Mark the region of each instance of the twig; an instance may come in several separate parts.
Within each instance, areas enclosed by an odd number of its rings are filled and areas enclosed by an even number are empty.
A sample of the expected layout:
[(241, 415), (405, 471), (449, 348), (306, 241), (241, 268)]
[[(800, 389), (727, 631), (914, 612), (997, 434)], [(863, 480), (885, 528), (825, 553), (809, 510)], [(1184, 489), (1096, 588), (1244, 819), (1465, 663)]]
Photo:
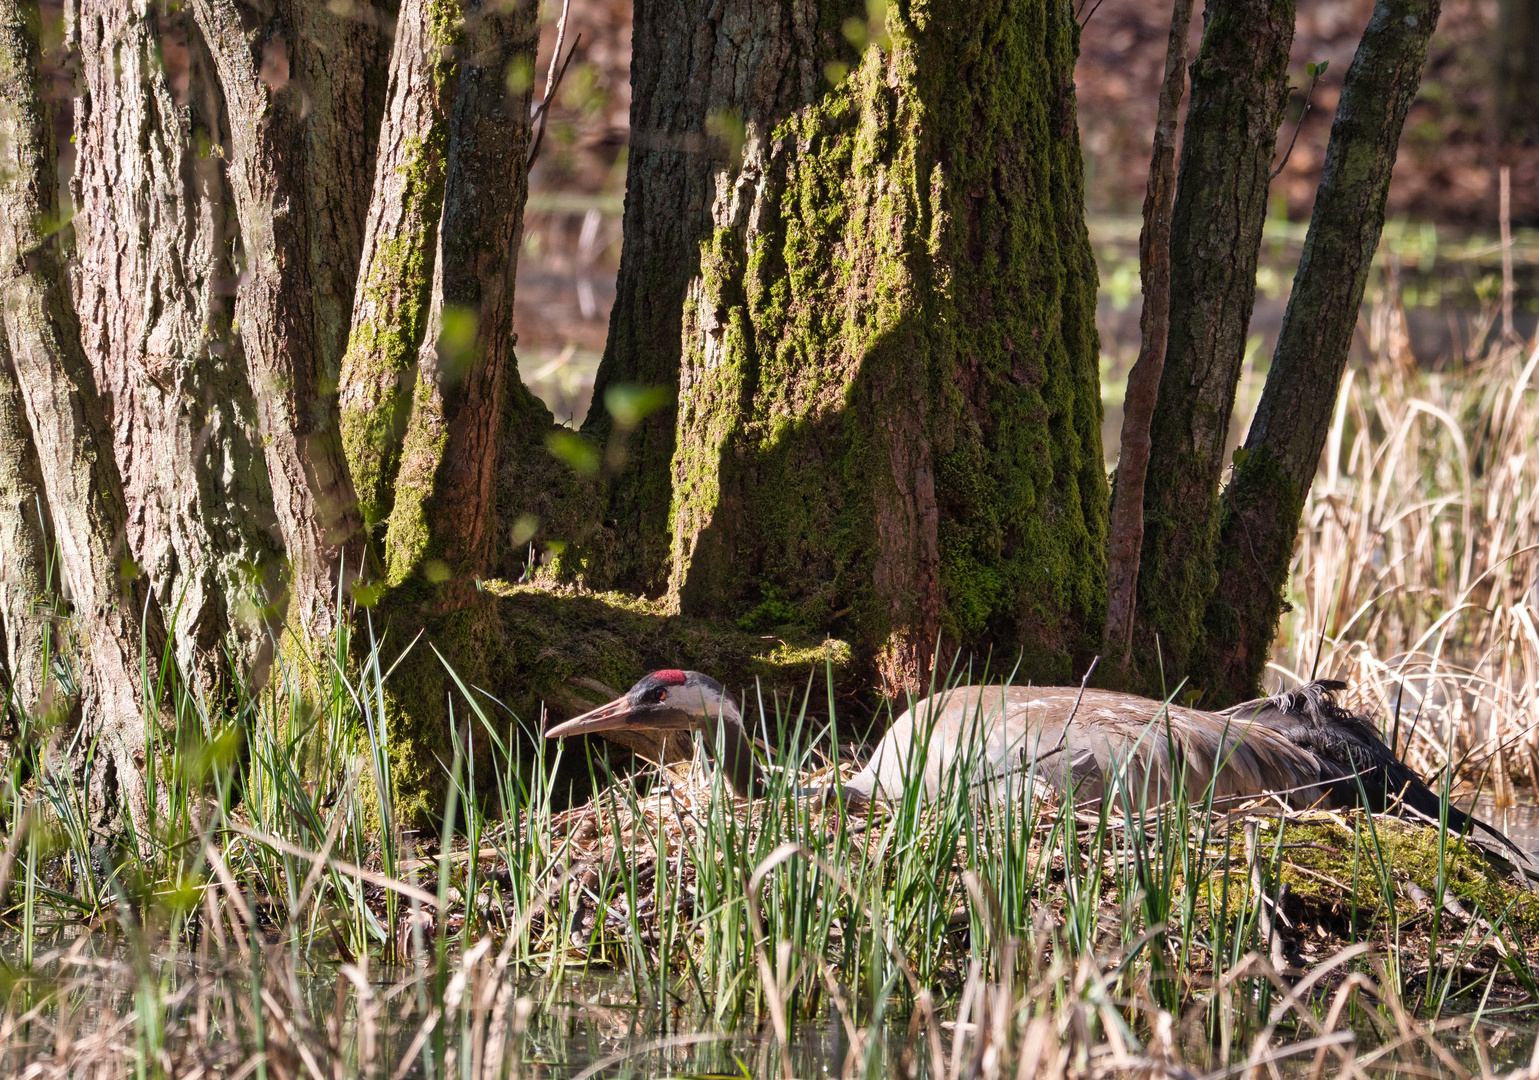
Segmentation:
[(1276, 933), (1271, 914), (1267, 907), (1264, 883), (1259, 859), (1256, 822), (1252, 820), (1246, 822), (1244, 840), (1247, 860), (1250, 870), (1250, 881), (1257, 897), (1257, 915), (1261, 934), (1268, 940), (1270, 957), (1273, 968), (1280, 973), (1286, 968), (1281, 939)]
[(640, 1046), (632, 1047), (613, 1054), (594, 1063), (578, 1075), (574, 1080), (588, 1080), (599, 1075), (612, 1066), (633, 1058), (661, 1050), (704, 1043), (729, 1041), (730, 1035), (701, 1033), (670, 1036), (653, 1040)]
[(1512, 242), (1510, 215), (1510, 166), (1502, 165), (1499, 171), (1499, 216), (1502, 262), (1502, 336), (1504, 341), (1514, 341), (1517, 336), (1514, 328), (1513, 311), (1515, 287), (1513, 265)]
[(557, 23), (557, 33), (548, 73), (544, 96), (534, 114), (537, 127), (526, 161), (526, 169), (532, 167), (539, 153), (548, 120), (549, 107), (581, 40), (580, 33), (574, 40), (572, 47), (567, 54), (565, 62), (560, 61), (569, 11), (570, 0), (563, 0), (562, 10)]
[[(438, 910), (439, 905), (437, 897), (413, 885), (382, 874), (369, 871), (343, 860), (327, 857), (326, 865), (338, 872), (372, 885), (392, 891)], [(276, 837), (253, 830), (232, 822), (228, 824), (229, 830), (248, 839), (300, 858), (314, 859), (317, 853), (305, 849)]]
[(1270, 175), (1269, 179), (1275, 179), (1283, 170), (1290, 158), (1303, 123), (1310, 109), (1313, 95), (1318, 84), (1320, 76), (1324, 74), (1328, 66), (1328, 60), (1317, 64), (1313, 63), (1308, 64), (1306, 69), (1311, 79), (1302, 110), (1296, 123), (1287, 149), (1278, 165)]

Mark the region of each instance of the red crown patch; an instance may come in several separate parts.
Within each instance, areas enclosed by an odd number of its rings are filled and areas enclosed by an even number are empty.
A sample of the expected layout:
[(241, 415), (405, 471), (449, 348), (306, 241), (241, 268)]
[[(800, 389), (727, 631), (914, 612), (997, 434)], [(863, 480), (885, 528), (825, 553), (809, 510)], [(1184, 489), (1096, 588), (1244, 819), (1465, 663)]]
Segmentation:
[(665, 669), (653, 673), (653, 678), (667, 685), (683, 685), (687, 681), (685, 673), (681, 670), (675, 669)]

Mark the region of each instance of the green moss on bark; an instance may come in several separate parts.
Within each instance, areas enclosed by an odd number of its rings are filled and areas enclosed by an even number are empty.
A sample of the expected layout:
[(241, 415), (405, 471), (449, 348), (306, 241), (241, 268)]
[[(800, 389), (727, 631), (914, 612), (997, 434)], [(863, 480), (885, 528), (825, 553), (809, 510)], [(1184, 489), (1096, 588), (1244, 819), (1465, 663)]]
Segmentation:
[[(439, 811), (447, 784), (443, 763), (452, 759), (447, 701), (453, 698), (456, 721), (462, 728), (472, 713), (430, 645), (451, 660), (462, 681), (492, 693), (524, 723), (526, 742), (540, 720), (542, 707), (551, 721), (572, 716), (624, 690), (649, 670), (666, 667), (700, 670), (717, 678), (739, 696), (761, 690), (766, 701), (806, 693), (810, 676), (821, 685), (812, 702), (811, 713), (827, 712), (821, 682), (830, 661), (841, 690), (850, 673), (849, 648), (842, 642), (805, 634), (781, 634), (773, 639), (703, 620), (666, 614), (662, 604), (617, 594), (574, 594), (563, 590), (489, 582), (471, 606), (450, 612), (397, 612), (385, 633), (387, 666), (420, 627), (423, 636), (386, 685), (398, 818), (404, 823), (424, 823)], [(513, 728), (506, 711), (492, 707), (497, 724)], [(478, 763), (478, 775), (489, 776), (484, 761)]]
[[(1440, 865), (1437, 829), (1380, 816), (1370, 825), (1361, 811), (1339, 815), (1315, 815), (1285, 824), (1278, 875), (1288, 891), (1284, 909), (1294, 921), (1346, 928), (1354, 922), (1363, 931), (1388, 923), (1392, 914), (1403, 923), (1429, 913), (1419, 906), (1410, 885), (1432, 899), (1440, 895), (1438, 875), (1443, 874), (1443, 891), (1492, 922), (1504, 919), (1506, 925), (1527, 934), (1539, 930), (1539, 895), (1513, 881), (1509, 871), (1460, 838), (1450, 836)], [(1236, 907), (1233, 897), (1249, 892), (1249, 869), (1241, 862), (1229, 868), (1230, 909)], [(1269, 861), (1277, 841), (1276, 824), (1263, 824), (1258, 830), (1258, 854)], [(1211, 899), (1220, 903), (1221, 873), (1211, 881)], [(1382, 875), (1388, 873), (1391, 889), (1386, 901)]]
[(426, 139), (411, 137), (402, 150), (407, 162), (401, 168), (399, 217), (411, 225), (400, 234), (377, 239), (363, 284), (343, 366), (345, 384), (367, 386), (371, 392), (345, 396), (340, 419), (343, 444), (366, 526), (372, 528), (387, 519), (393, 506), (393, 489), (410, 407), (416, 357), (426, 324), (433, 268), (433, 241), (442, 200), (445, 132), (439, 124)]
[(701, 276), (686, 308), (679, 442), (674, 461), (674, 594), (685, 612), (739, 614), (774, 594), (810, 626), (849, 634), (859, 653), (899, 683), (917, 683), (940, 633), (948, 645), (1025, 652), (1025, 674), (1063, 680), (1088, 656), (1103, 606), (1106, 486), (1101, 464), (1094, 308), (1096, 275), (1085, 231), (1072, 80), (1078, 30), (1063, 3), (994, 3), (961, 19), (888, 9), (889, 50), (873, 47), (837, 86), (826, 84), (814, 104), (749, 137), (742, 168), (719, 179), (715, 232), (701, 254)]

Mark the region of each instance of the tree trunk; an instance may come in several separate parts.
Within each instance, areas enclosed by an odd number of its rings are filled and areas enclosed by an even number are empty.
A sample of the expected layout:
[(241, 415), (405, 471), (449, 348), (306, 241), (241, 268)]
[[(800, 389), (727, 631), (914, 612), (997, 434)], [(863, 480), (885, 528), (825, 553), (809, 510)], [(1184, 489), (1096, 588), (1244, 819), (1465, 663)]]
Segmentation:
[(165, 637), (159, 609), (126, 546), (127, 512), (106, 407), (81, 344), (81, 333), (58, 252), (56, 164), (51, 117), (38, 89), (38, 15), (36, 7), (6, 0), (0, 11), (9, 77), (0, 89), (6, 134), (0, 188), (0, 317), (9, 343), (61, 554), (65, 585), (84, 628), (95, 700), (82, 746), (101, 736), (87, 790), (95, 826), (107, 827), (121, 809), (138, 828), (144, 824), (144, 725), (157, 719), (140, 671), (154, 681)]
[[(55, 584), (46, 579), (51, 533), (41, 468), (7, 340), (0, 332), (0, 619), (3, 623), (5, 662), (11, 708), (17, 712), (47, 714), (52, 703), (45, 657), (54, 644), (46, 593)], [(42, 108), (34, 87), (36, 77), (37, 9), (9, 0), (0, 4), (0, 119), (7, 146), (29, 138), (33, 111)]]
[(1496, 86), (1494, 119), (1498, 141), (1527, 146), (1539, 145), (1539, 96), (1534, 92), (1539, 79), (1539, 5), (1532, 0), (1499, 0), (1494, 40)]
[(424, 341), (434, 271), (456, 57), (451, 27), (434, 18), (432, 0), (406, 0), (399, 13), (390, 67), (387, 105), (379, 138), (379, 152), (340, 391), (341, 424), (345, 450), (366, 527), (381, 532), (393, 506), (395, 481), (412, 401), (418, 353)]
[(257, 407), (246, 379), (243, 351), (232, 330), (229, 297), (237, 273), (230, 264), (227, 196), (216, 158), (206, 148), (223, 145), (218, 91), (197, 37), (188, 42), (187, 102), (180, 108), (162, 58), (162, 28), (151, 4), (140, 11), (114, 0), (83, 0), (75, 28), (84, 84), (75, 130), (79, 168), (75, 179), (77, 260), (73, 279), (84, 349), (109, 408), (116, 461), (123, 477), (128, 515), (128, 546), (173, 624), (176, 659), (211, 690), (227, 663), (226, 648), (250, 670), (267, 635), (253, 620), (251, 569), (272, 565), (283, 548), (275, 536), (264, 452), (249, 428)]
[[(5, 666), (10, 709), (16, 713), (47, 716), (58, 700), (45, 666), (47, 655), (56, 652), (48, 594), (54, 584), (46, 579), (51, 534), (40, 466), (6, 338), (0, 333), (0, 622), (3, 626)], [(8, 42), (0, 41), (0, 65), (17, 54)], [(8, 67), (0, 76), (0, 81), (10, 83), (17, 71)], [(11, 37), (15, 25), (0, 23), (0, 35)], [(13, 12), (0, 5), (0, 20), (9, 17)], [(9, 99), (9, 91), (0, 90)]]
[(244, 267), (235, 312), (250, 371), (279, 528), (289, 566), (289, 625), (318, 637), (331, 631), (340, 575), (356, 573), (362, 561), (361, 522), (339, 435), (336, 392), (372, 176), (365, 152), (370, 106), (362, 74), (377, 57), (372, 21), (303, 0), (286, 0), (259, 8), (234, 0), (193, 0), (192, 11), (217, 69), (229, 120), (228, 173), (239, 223)]
[[(616, 586), (658, 596), (667, 588), (670, 559), (669, 519), (685, 297), (700, 271), (701, 246), (710, 241), (717, 177), (731, 151), (732, 132), (757, 107), (775, 118), (814, 99), (821, 76), (810, 46), (798, 62), (791, 60), (789, 23), (801, 18), (800, 34), (809, 35), (818, 17), (810, 0), (722, 4), (712, 0), (670, 0), (635, 5), (632, 33), (632, 91), (623, 246), (609, 333), (583, 432), (603, 444), (614, 435), (614, 423), (603, 402), (610, 387), (628, 384), (666, 387), (669, 405), (646, 417), (628, 437), (625, 461), (609, 484), (603, 522), (610, 535), (605, 577)], [(848, 3), (846, 16), (863, 9)]]
[[(519, 381), (513, 349), (514, 278), (527, 186), (529, 95), (506, 90), (513, 62), (533, 62), (539, 21), (535, 0), (406, 3), (393, 85), (378, 77), (383, 4), (195, 0), (185, 11), (156, 3), (73, 0), (68, 37), (83, 73), (75, 125), (79, 260), (71, 295), (57, 201), (54, 136), (39, 88), (39, 11), (25, 0), (0, 3), (0, 427), (0, 540), (7, 562), (0, 605), (12, 682), (27, 708), (44, 692), (41, 664), (50, 624), (32, 616), (50, 529), (57, 534), (68, 597), (89, 642), (85, 740), (103, 766), (88, 779), (96, 826), (124, 810), (146, 843), (145, 734), (167, 719), (148, 695), (166, 642), (160, 607), (186, 603), (175, 651), (213, 685), (216, 659), (242, 601), (270, 610), (284, 598), (259, 595), (251, 571), (281, 558), (288, 565), (287, 629), (315, 637), (336, 627), (335, 594), (356, 573), (387, 570), (392, 588), (354, 594), (381, 602), (396, 651), (419, 628), (469, 682), (499, 690), (500, 594), (481, 586), (503, 553), (505, 519), (533, 508), (571, 516), (593, 510), (592, 494), (544, 449), (553, 419)], [(450, 758), (445, 669), (425, 646), (398, 671), (389, 702), (403, 814), (420, 816), (444, 784), (437, 758)], [(385, 440), (343, 440), (338, 394), (344, 355), (366, 429), (370, 409), (394, 409)], [(379, 565), (364, 568), (365, 540), (346, 456), (357, 452), (375, 525), (385, 525)]]
[[(851, 56), (844, 7), (795, 3), (723, 8), (713, 79), (731, 88), (742, 153), (714, 166), (710, 239), (685, 297), (677, 447), (674, 460), (672, 596), (684, 612), (743, 617), (750, 626), (792, 622), (849, 634), (892, 692), (921, 687), (940, 633), (947, 648), (995, 645), (1007, 666), (1023, 650), (1022, 676), (1065, 681), (1098, 644), (1104, 592), (1105, 486), (1094, 321), (1096, 275), (1085, 229), (1073, 81), (1078, 32), (1069, 4), (1055, 0), (1007, 0), (904, 15), (896, 6), (863, 30), (872, 47)], [(691, 38), (678, 37), (666, 52), (680, 56)]]
[(1201, 685), (1219, 700), (1240, 700), (1257, 696), (1279, 615), (1303, 505), (1325, 445), (1369, 270), (1379, 243), (1390, 180), (1405, 119), (1418, 90), (1428, 47), (1440, 14), (1440, 0), (1379, 0), (1343, 84), (1308, 233), (1264, 392), (1224, 500), (1224, 517), (1217, 555), (1219, 581), (1206, 610)]
[(1288, 61), (1294, 26), (1294, 0), (1211, 0), (1205, 11), (1205, 32), (1191, 71), (1191, 86), (1171, 233), (1171, 304), (1167, 350), (1151, 432), (1141, 565), (1160, 569), (1139, 577), (1134, 656), (1141, 680), (1151, 691), (1174, 687), (1186, 674), (1213, 581), (1212, 559), (1217, 533), (1217, 498), (1225, 445), (1254, 302), (1256, 270), (1276, 137), (1288, 93)]
[[(409, 0), (401, 8), (343, 384), (343, 430), (349, 466), (360, 479), (364, 517), (376, 530), (376, 545), (387, 588), (380, 605), (388, 627), (387, 655), (394, 659), (420, 628), (466, 681), (484, 686), (496, 603), (478, 587), (496, 564), (502, 522), (556, 465), (542, 443), (554, 424), (548, 411), (522, 387), (513, 351), (513, 313), (516, 261), (527, 191), (530, 93), (509, 93), (505, 75), (517, 58), (532, 64), (538, 40), (538, 8), (531, 0), (506, 5), (469, 0), (458, 6)], [(445, 702), (451, 688), (435, 652), (421, 646), (406, 659), (391, 687), (396, 779), (407, 796), (398, 810), (408, 819), (421, 816), (444, 783), (439, 761), (453, 757)]]
[[(527, 158), (530, 130), (529, 91), (510, 95), (504, 78), (515, 56), (533, 62), (538, 33), (537, 6), (532, 0), (505, 7), (471, 1), (466, 7), (448, 119), (442, 209), (424, 338), (417, 358), (418, 380), (402, 448), (394, 505), (385, 536), (389, 582), (399, 585), (421, 572), (430, 584), (444, 584), (449, 603), (467, 601), (492, 562), (497, 541), (496, 485), (508, 384), (520, 382), (513, 352), (513, 310), (517, 252), (527, 191)], [(549, 414), (542, 408), (531, 413), (529, 422), (549, 428)]]
[(1150, 452), (1150, 429), (1162, 374), (1168, 334), (1170, 303), (1170, 232), (1176, 176), (1175, 165), (1179, 106), (1185, 90), (1185, 68), (1193, 0), (1175, 0), (1168, 42), (1165, 77), (1161, 87), (1140, 242), (1140, 264), (1143, 302), (1140, 316), (1141, 350), (1128, 376), (1116, 480), (1110, 514), (1108, 550), (1108, 594), (1104, 646), (1110, 662), (1125, 667), (1130, 656), (1143, 528), (1144, 491)]

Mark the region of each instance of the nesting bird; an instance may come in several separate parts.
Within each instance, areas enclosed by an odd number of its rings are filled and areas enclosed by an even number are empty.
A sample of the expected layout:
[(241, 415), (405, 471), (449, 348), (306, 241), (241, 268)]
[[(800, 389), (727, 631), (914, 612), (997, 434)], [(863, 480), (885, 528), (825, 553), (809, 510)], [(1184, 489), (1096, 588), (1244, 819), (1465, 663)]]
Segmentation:
[[(875, 748), (867, 764), (842, 789), (847, 801), (897, 800), (913, 776), (927, 799), (936, 797), (950, 784), (1022, 788), (1028, 776), (1076, 802), (1126, 795), (1151, 806), (1181, 789), (1195, 802), (1204, 798), (1211, 783), (1215, 804), (1274, 793), (1295, 808), (1343, 808), (1364, 805), (1377, 812), (1394, 810), (1436, 823), (1442, 810), (1438, 796), (1382, 742), (1372, 722), (1340, 705), (1335, 696), (1346, 684), (1322, 681), (1213, 713), (1111, 691), (1073, 687), (963, 686), (940, 691), (916, 703), (897, 718)], [(690, 731), (699, 736), (739, 797), (757, 797), (765, 790), (764, 776), (736, 703), (717, 681), (696, 671), (664, 670), (649, 674), (618, 699), (548, 730), (547, 738), (621, 730)], [(1445, 811), (1449, 830), (1462, 833), (1479, 826), (1529, 862), (1533, 858), (1495, 831), (1449, 804)]]

